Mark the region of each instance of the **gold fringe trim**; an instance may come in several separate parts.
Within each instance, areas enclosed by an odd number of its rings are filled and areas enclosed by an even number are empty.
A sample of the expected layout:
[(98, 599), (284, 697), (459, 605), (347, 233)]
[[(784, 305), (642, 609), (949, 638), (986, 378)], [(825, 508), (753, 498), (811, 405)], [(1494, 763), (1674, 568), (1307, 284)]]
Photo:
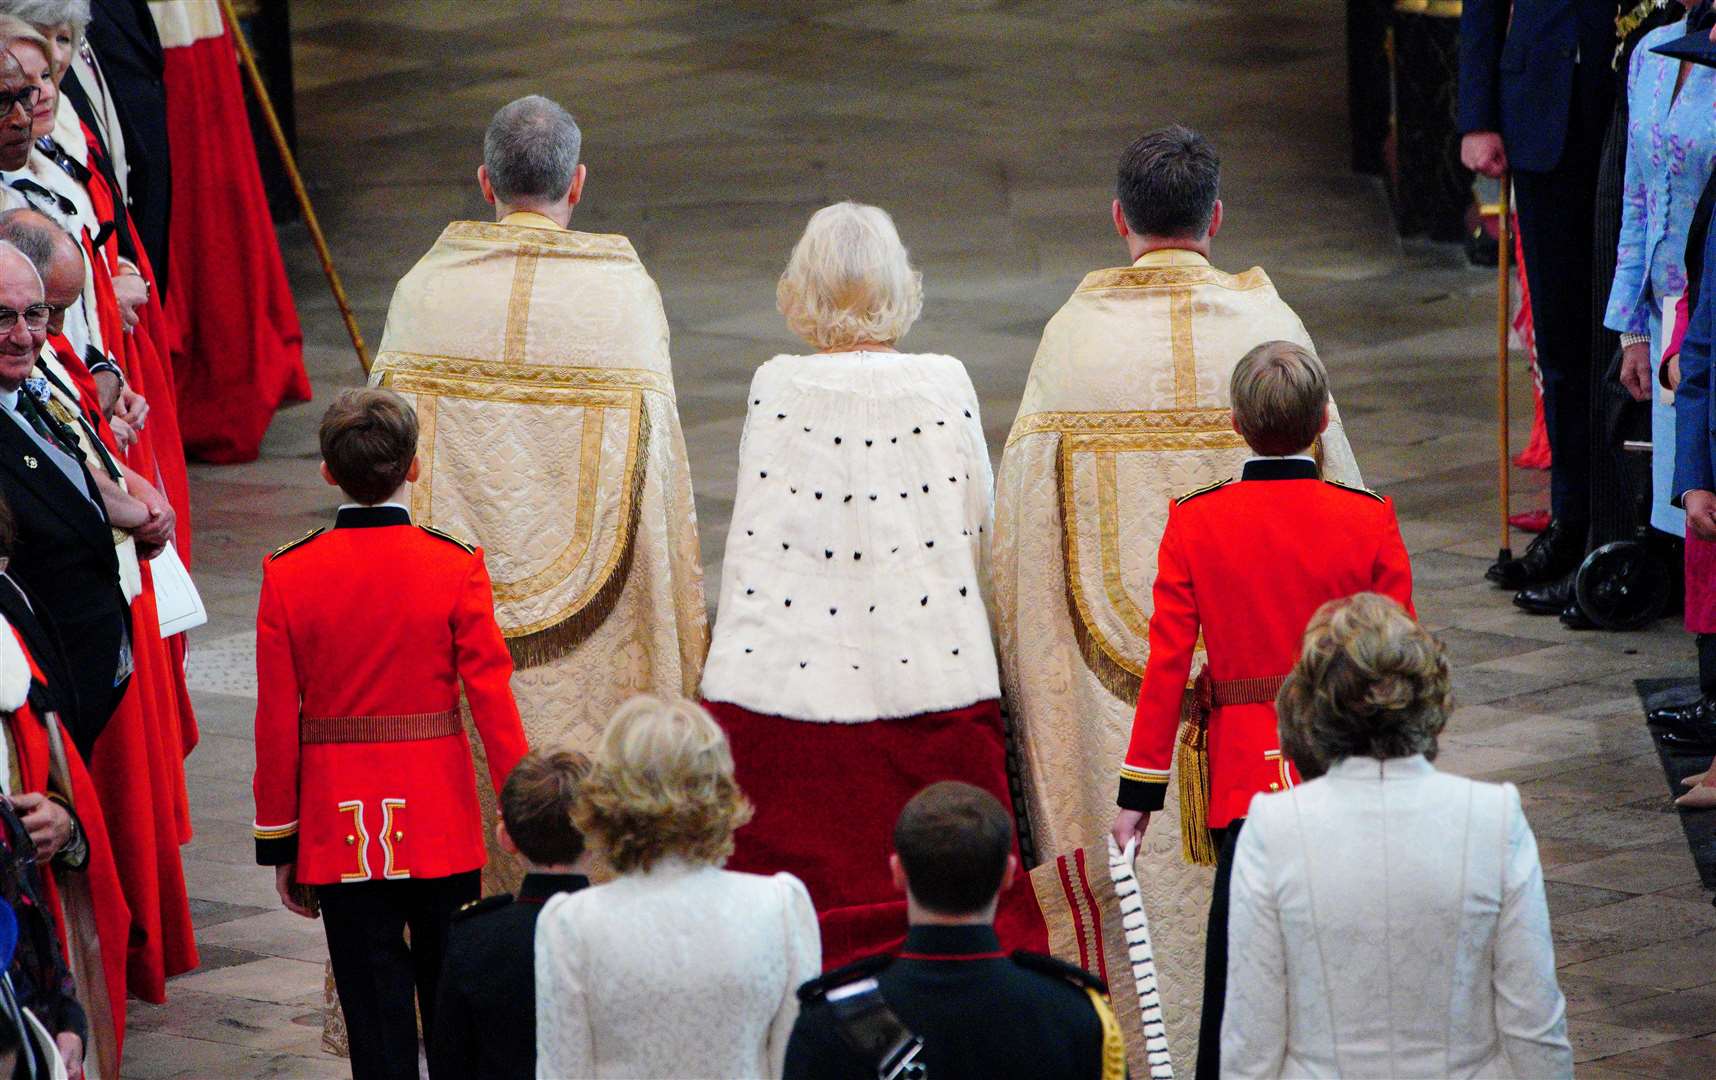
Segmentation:
[(585, 603), (554, 625), (506, 639), (516, 669), (542, 665), (569, 654), (603, 624), (615, 606), (629, 578), (646, 475), (649, 471), (648, 449), (651, 431), (648, 408), (640, 408), (637, 414), (640, 428), (636, 444), (639, 460), (630, 473), (629, 511), (622, 522), (622, 534), (618, 539), (620, 554), (610, 572)]
[(1182, 853), (1185, 860), (1194, 865), (1213, 866), (1216, 861), (1215, 847), (1208, 824), (1211, 793), (1206, 718), (1196, 704), (1196, 691), (1188, 691), (1187, 704), (1176, 745), (1175, 756), (1179, 801)]

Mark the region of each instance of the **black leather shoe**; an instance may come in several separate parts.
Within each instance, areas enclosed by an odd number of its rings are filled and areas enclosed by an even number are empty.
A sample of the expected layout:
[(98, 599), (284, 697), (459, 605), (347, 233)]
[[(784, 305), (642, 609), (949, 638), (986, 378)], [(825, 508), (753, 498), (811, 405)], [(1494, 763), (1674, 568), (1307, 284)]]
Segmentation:
[(1661, 727), (1702, 738), (1716, 739), (1716, 702), (1709, 697), (1702, 697), (1688, 704), (1662, 707), (1650, 711), (1646, 717), (1651, 725)]
[(1559, 614), (1559, 620), (1566, 628), (1576, 631), (1594, 630), (1598, 628), (1596, 623), (1590, 620), (1577, 602), (1570, 602), (1566, 608)]
[(1513, 602), (1516, 606), (1534, 615), (1559, 615), (1574, 604), (1574, 575), (1570, 573), (1550, 583), (1523, 589), (1515, 595)]
[(1585, 556), (1586, 527), (1583, 523), (1571, 524), (1556, 518), (1547, 529), (1536, 537), (1520, 557), (1496, 562), (1489, 567), (1485, 575), (1486, 579), (1502, 587), (1517, 590), (1551, 583), (1575, 571)]
[(1692, 756), (1716, 756), (1716, 731), (1700, 735), (1688, 734), (1678, 730), (1663, 730), (1657, 734), (1660, 745), (1675, 752)]

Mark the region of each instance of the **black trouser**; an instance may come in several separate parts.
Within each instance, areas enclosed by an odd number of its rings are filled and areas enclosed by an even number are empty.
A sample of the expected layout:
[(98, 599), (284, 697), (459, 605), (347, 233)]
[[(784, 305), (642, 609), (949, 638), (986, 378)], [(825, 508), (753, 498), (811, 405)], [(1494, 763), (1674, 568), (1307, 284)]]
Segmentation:
[(1593, 58), (1576, 65), (1565, 145), (1558, 165), (1546, 172), (1517, 171), (1512, 173), (1543, 395), (1546, 427), (1552, 453), (1551, 508), (1554, 517), (1576, 525), (1589, 521), (1592, 365), (1593, 237), (1596, 184), (1602, 156), (1602, 143), (1614, 101), (1612, 76), (1605, 61)]
[(1698, 671), (1699, 687), (1703, 697), (1716, 699), (1716, 634), (1700, 633), (1695, 635), (1698, 660)]
[(1218, 851), (1208, 922), (1198, 1057), (1196, 1068), (1196, 1080), (1218, 1080), (1220, 1075), (1222, 1022), (1225, 1005), (1228, 943), (1229, 890), (1235, 847), (1245, 819), (1235, 818), (1226, 828), (1210, 830)]
[(437, 878), (370, 881), (318, 887), (318, 892), (338, 996), (345, 1017), (353, 1080), (418, 1080), (417, 1014), (420, 1010), (424, 1038), (429, 1040), (447, 935), (452, 915), (463, 905), (480, 897), (480, 871)]

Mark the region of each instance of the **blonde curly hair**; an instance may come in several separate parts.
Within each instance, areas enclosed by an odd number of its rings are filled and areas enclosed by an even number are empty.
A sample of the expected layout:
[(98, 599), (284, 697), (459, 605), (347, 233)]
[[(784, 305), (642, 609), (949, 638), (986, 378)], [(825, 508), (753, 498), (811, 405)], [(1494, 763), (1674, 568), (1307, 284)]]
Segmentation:
[(1276, 699), (1281, 748), (1307, 779), (1324, 773), (1334, 762), (1353, 756), (1387, 759), (1423, 754), (1433, 759), (1437, 752), (1437, 740), (1453, 708), (1450, 670), (1443, 645), (1422, 627), (1394, 600), (1371, 592), (1324, 604), (1308, 623), (1301, 655)]
[(648, 870), (664, 858), (676, 856), (692, 862), (719, 865), (732, 853), (734, 831), (752, 818), (752, 808), (735, 783), (733, 760), (725, 734), (706, 711), (692, 701), (639, 695), (628, 700), (611, 718), (596, 749), (591, 773), (585, 780), (572, 816), (575, 824), (595, 841), (618, 873)]
[(846, 349), (865, 343), (891, 344), (904, 336), (922, 311), (922, 275), (913, 268), (890, 215), (874, 206), (844, 200), (815, 212), (792, 253), (777, 286), (777, 305), (793, 332), (820, 350)]

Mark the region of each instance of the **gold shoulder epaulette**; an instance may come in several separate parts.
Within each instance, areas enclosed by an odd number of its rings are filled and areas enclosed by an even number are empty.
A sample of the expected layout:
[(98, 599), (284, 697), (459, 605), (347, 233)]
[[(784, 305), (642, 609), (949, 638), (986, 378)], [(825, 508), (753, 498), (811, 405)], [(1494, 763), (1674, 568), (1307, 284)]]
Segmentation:
[(309, 542), (326, 531), (324, 527), (317, 527), (298, 538), (277, 548), (270, 557), (271, 561)]
[(1233, 482), (1233, 478), (1229, 477), (1197, 489), (1175, 498), (1175, 504), (1182, 504), (1194, 498), (1219, 489)]
[(1325, 483), (1350, 492), (1367, 496), (1380, 502), (1386, 501), (1383, 496), (1372, 490), (1358, 486), (1346, 484), (1336, 480), (1325, 478)]
[(458, 537), (432, 526), (420, 524), (418, 527), (427, 533), (457, 546), (469, 553), (475, 553), (476, 546)]

